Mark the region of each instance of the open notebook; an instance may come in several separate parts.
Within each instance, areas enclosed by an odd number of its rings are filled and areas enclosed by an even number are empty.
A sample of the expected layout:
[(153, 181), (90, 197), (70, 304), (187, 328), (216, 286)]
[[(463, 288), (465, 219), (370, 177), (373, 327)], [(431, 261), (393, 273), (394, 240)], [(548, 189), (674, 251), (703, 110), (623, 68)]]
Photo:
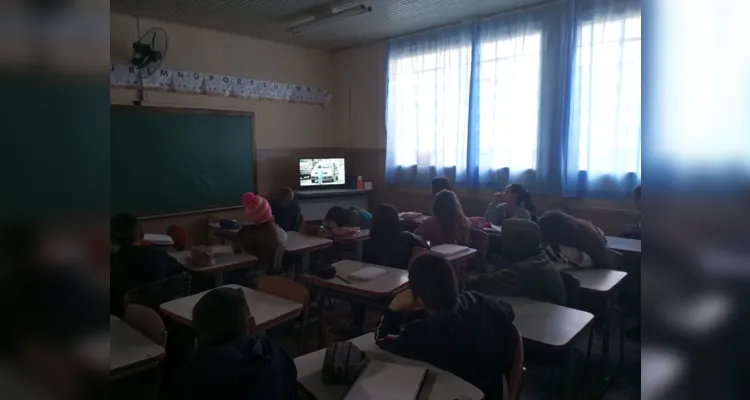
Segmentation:
[(388, 272), (384, 269), (372, 266), (366, 266), (366, 267), (351, 273), (347, 276), (350, 278), (359, 280), (364, 281), (370, 281), (375, 279), (385, 274)]
[(468, 251), (471, 248), (464, 246), (449, 244), (443, 244), (441, 245), (435, 246), (430, 249), (430, 251), (440, 254), (444, 256), (450, 256)]
[(343, 400), (415, 400), (420, 393), (428, 369), (420, 367), (390, 363), (374, 360), (370, 360), (357, 379), (347, 392)]

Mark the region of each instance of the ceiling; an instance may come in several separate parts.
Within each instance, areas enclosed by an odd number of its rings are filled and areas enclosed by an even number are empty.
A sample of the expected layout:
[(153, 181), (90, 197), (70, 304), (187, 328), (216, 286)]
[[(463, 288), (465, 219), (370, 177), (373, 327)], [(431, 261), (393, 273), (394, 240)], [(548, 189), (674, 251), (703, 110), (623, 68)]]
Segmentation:
[[(303, 46), (329, 50), (335, 50), (487, 15), (538, 3), (543, 0), (366, 0), (352, 1), (312, 0), (110, 0), (110, 10), (115, 12), (222, 31)], [(323, 10), (333, 4), (362, 4), (372, 7), (371, 13), (324, 24), (296, 35), (285, 33), (292, 21), (300, 17)]]

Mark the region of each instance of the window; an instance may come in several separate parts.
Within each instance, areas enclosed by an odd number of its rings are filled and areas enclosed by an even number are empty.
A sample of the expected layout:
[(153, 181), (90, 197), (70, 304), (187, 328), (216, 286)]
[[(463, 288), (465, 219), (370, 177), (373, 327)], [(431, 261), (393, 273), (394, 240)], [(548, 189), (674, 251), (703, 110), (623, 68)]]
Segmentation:
[(387, 99), (388, 114), (387, 129), (394, 138), (395, 163), (399, 166), (426, 166), (455, 167), (459, 171), (466, 170), (466, 156), (468, 135), (469, 87), (471, 60), (471, 46), (452, 46), (438, 51), (430, 51), (419, 54), (391, 58), (389, 62), (388, 101)]
[(539, 98), (540, 92), (541, 33), (536, 32), (531, 34), (493, 40), (485, 40), (480, 44), (479, 89), (479, 162), (481, 170), (494, 170), (505, 168), (518, 172), (536, 168), (538, 131)]
[(621, 177), (629, 173), (635, 173), (640, 177), (641, 112), (641, 16), (637, 15), (616, 19), (588, 22), (579, 25), (576, 60), (573, 72), (574, 76), (571, 129), (577, 134), (577, 152), (578, 170), (587, 171), (590, 180), (605, 176)]

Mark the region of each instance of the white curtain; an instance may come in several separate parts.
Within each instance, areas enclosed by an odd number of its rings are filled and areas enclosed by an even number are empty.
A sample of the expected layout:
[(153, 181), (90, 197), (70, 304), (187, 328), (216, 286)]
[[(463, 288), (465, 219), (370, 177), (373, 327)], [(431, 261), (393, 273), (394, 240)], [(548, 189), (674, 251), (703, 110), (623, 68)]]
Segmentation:
[(428, 35), (419, 35), (392, 42), (389, 49), (387, 99), (388, 163), (390, 172), (399, 174), (401, 179), (423, 181), (431, 176), (448, 174), (455, 178), (466, 174), (469, 101), (472, 51), (470, 30), (464, 27), (445, 30)]
[(573, 79), (571, 90), (571, 110), (568, 143), (568, 192), (595, 191), (605, 190), (602, 185), (622, 186), (625, 181), (631, 186), (640, 180), (641, 166), (641, 17), (639, 1), (604, 0), (580, 2), (579, 16), (576, 22), (576, 39), (574, 48)]
[(493, 172), (506, 168), (511, 179), (528, 170), (535, 170), (537, 165), (539, 130), (540, 84), (542, 36), (541, 22), (531, 13), (519, 13), (483, 21), (480, 25), (477, 45), (478, 81), (474, 91), (478, 94), (477, 105), (472, 111), (477, 113), (478, 150), (477, 163), (479, 180), (495, 180)]

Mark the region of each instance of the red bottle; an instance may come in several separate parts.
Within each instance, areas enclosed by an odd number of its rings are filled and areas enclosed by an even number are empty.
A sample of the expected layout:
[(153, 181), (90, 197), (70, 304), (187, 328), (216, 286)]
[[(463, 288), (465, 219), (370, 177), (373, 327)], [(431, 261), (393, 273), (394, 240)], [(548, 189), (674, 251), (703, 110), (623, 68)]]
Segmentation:
[(362, 179), (362, 176), (358, 176), (357, 182), (356, 185), (357, 190), (364, 190), (364, 183)]

